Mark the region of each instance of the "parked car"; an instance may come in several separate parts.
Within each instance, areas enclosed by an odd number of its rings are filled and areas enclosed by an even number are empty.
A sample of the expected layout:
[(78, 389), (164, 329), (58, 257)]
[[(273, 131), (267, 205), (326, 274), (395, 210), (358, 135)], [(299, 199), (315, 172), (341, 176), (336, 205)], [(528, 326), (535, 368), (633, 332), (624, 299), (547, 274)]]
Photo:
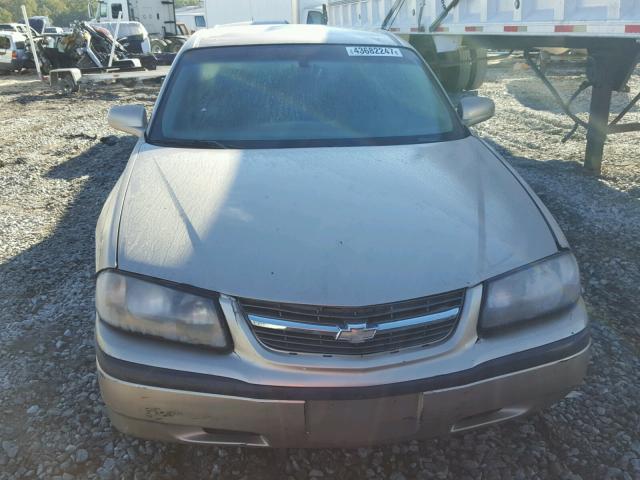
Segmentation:
[(591, 341), (576, 261), (558, 224), (521, 177), (468, 127), (492, 117), (495, 105), (487, 98), (464, 97), (456, 111), (426, 63), (409, 44), (390, 34), (301, 25), (223, 26), (196, 32), (177, 56), (148, 122), (143, 106), (113, 106), (109, 114), (110, 126), (139, 137), (129, 162), (101, 212), (96, 231), (96, 331), (99, 384), (113, 424), (125, 433), (142, 437), (193, 443), (283, 447), (354, 446), (459, 432), (524, 415), (559, 400), (584, 379)]
[(4, 73), (21, 70), (25, 65), (27, 60), (26, 47), (26, 37), (20, 33), (9, 31), (0, 31), (0, 72)]
[[(21, 33), (26, 36), (28, 35), (28, 29), (30, 28), (23, 24), (19, 23), (0, 23), (0, 31), (11, 31)], [(39, 35), (35, 30), (31, 29), (33, 35)]]
[(26, 34), (26, 26), (21, 24), (15, 23), (0, 23), (0, 31), (12, 31), (21, 32), (21, 29), (24, 29), (24, 33)]

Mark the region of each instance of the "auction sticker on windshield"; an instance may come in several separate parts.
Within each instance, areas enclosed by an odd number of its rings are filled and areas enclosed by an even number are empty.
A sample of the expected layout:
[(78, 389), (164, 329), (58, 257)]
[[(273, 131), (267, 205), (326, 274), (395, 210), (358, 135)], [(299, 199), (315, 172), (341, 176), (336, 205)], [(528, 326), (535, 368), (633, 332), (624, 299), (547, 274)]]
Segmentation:
[(384, 47), (370, 46), (347, 46), (346, 49), (349, 56), (381, 56), (402, 57), (401, 49), (395, 48)]

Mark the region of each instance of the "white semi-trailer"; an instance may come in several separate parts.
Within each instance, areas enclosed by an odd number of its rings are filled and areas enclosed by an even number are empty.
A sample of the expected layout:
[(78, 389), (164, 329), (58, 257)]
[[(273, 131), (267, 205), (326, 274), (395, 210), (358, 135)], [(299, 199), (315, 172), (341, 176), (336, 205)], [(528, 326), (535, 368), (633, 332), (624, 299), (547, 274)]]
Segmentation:
[(206, 21), (209, 27), (223, 24), (245, 22), (277, 22), (298, 23), (319, 24), (326, 23), (322, 0), (204, 0)]
[(143, 24), (150, 35), (162, 37), (166, 36), (177, 35), (175, 9), (173, 1), (159, 0), (104, 0), (98, 2), (97, 21), (116, 21), (121, 13), (123, 21), (137, 21)]
[[(553, 37), (543, 43), (554, 43), (558, 37), (605, 38), (640, 38), (640, 0), (461, 0), (457, 1), (427, 0), (407, 0), (399, 2), (392, 0), (328, 0), (328, 17), (330, 25), (364, 29), (379, 29), (387, 19), (386, 28), (407, 39), (423, 53), (438, 70), (439, 64), (443, 64), (442, 81), (452, 91), (476, 88), (482, 82), (485, 64), (483, 46), (499, 43), (502, 49), (522, 45), (522, 38), (537, 36)], [(426, 33), (433, 41), (425, 42), (423, 37)], [(501, 37), (489, 43), (487, 37)], [(484, 41), (474, 41), (479, 36), (486, 37)], [(515, 36), (521, 40), (511, 42)], [(434, 58), (434, 54), (439, 54), (439, 58)]]
[[(551, 35), (564, 34), (587, 36), (624, 36), (640, 34), (640, 0), (461, 0), (457, 1), (425, 0), (406, 0), (399, 3), (392, 0), (328, 0), (330, 24), (358, 28), (379, 28), (393, 7), (398, 4), (390, 30), (406, 35), (427, 32), (436, 20), (442, 19), (434, 28), (438, 33), (451, 35), (482, 34), (505, 34), (522, 36), (529, 34)], [(451, 6), (450, 10), (444, 15), (445, 10)]]
[(149, 34), (151, 46), (152, 53), (177, 52), (185, 42), (188, 35), (186, 26), (180, 25), (176, 22), (175, 6), (173, 0), (99, 0), (95, 18), (96, 23), (106, 22), (115, 23), (119, 18), (123, 21), (136, 21), (142, 24)]
[[(624, 90), (640, 56), (640, 0), (327, 0), (328, 20), (330, 25), (361, 29), (386, 29), (408, 40), (423, 56), (437, 73), (445, 87), (451, 91), (476, 89), (482, 82), (486, 68), (486, 49), (522, 50), (533, 71), (538, 75), (576, 126), (587, 128), (587, 148), (584, 165), (589, 171), (600, 173), (604, 141), (608, 134), (640, 130), (640, 124), (621, 124), (620, 120), (640, 99), (640, 93), (609, 124), (609, 115), (612, 91)], [(570, 107), (571, 99), (565, 102), (531, 58), (537, 50), (556, 47), (588, 50), (587, 81), (580, 89), (592, 88), (590, 115), (587, 123), (572, 113)]]

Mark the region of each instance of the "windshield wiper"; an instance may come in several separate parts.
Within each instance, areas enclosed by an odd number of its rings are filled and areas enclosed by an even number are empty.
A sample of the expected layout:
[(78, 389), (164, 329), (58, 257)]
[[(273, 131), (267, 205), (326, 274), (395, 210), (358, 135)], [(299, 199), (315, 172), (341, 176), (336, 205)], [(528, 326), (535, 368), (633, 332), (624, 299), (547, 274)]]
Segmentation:
[(158, 143), (160, 143), (164, 146), (174, 147), (193, 148), (205, 148), (226, 149), (230, 149), (235, 147), (218, 141), (212, 140), (196, 140), (182, 139), (180, 140), (158, 140)]

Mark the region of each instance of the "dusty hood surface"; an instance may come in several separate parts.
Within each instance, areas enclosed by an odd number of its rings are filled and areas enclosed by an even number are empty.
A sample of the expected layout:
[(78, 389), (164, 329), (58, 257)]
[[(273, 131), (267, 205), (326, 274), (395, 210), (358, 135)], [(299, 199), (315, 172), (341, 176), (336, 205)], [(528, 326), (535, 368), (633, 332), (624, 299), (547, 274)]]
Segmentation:
[(533, 201), (502, 164), (477, 140), (472, 137), (454, 142), (401, 146), (258, 150), (170, 149), (144, 145), (136, 159), (123, 207), (118, 244), (118, 268), (237, 296), (276, 301), (331, 305), (368, 305), (418, 297), (474, 285), (490, 277), (554, 253), (557, 249), (553, 236)]

